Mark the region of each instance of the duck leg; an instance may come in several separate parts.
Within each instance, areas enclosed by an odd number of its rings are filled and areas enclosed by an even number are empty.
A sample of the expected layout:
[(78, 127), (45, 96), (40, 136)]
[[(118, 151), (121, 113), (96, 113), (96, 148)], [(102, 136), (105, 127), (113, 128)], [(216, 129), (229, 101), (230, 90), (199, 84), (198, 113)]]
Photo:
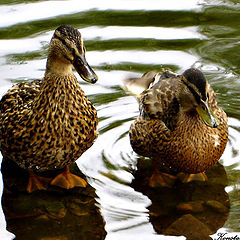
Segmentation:
[(149, 186), (152, 187), (167, 187), (171, 188), (174, 184), (177, 178), (177, 177), (167, 173), (162, 172), (157, 169), (155, 169), (154, 172), (150, 178), (149, 182)]
[(48, 185), (49, 185), (50, 179), (48, 178), (43, 177), (35, 175), (32, 171), (28, 171), (29, 173), (29, 179), (28, 184), (26, 189), (28, 193), (30, 193), (36, 190), (46, 190)]
[(152, 159), (153, 174), (152, 175), (149, 180), (149, 186), (152, 187), (166, 187), (171, 188), (175, 183), (177, 179), (177, 177), (176, 176), (165, 172), (164, 170), (164, 166), (159, 166), (159, 162), (155, 159)]
[(63, 188), (68, 189), (76, 187), (86, 187), (87, 185), (86, 181), (80, 177), (71, 173), (68, 166), (66, 167), (65, 167), (64, 171), (58, 175), (52, 180), (50, 184), (53, 185)]
[(184, 173), (182, 172), (180, 173), (176, 176), (180, 179), (182, 183), (188, 183), (194, 181), (203, 181), (203, 182), (208, 180), (206, 173), (204, 172), (194, 174)]

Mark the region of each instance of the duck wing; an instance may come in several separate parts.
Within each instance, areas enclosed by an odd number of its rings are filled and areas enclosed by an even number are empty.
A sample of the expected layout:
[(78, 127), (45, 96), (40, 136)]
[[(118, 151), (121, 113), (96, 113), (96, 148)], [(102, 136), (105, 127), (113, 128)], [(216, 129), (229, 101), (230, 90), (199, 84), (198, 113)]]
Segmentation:
[(29, 106), (33, 100), (38, 94), (40, 90), (42, 80), (33, 80), (35, 81), (15, 84), (12, 88), (8, 90), (8, 92), (4, 95), (3, 96), (0, 102), (0, 110), (1, 114), (3, 114), (9, 111), (14, 112), (18, 111), (19, 112), (23, 111), (25, 108), (29, 108)]

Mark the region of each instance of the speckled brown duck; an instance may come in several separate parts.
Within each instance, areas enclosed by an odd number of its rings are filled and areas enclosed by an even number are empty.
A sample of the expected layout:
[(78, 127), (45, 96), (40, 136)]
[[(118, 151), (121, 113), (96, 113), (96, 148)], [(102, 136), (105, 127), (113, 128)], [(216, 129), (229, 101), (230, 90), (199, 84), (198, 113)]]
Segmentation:
[[(138, 94), (139, 106), (140, 114), (130, 127), (130, 142), (134, 151), (141, 155), (152, 158), (154, 166), (162, 165), (170, 171), (175, 173), (182, 172), (192, 174), (201, 173), (213, 166), (220, 158), (225, 148), (228, 138), (228, 129), (226, 113), (218, 106), (216, 96), (213, 90), (201, 71), (197, 69), (190, 68), (181, 75), (177, 75), (167, 70), (159, 73), (155, 72), (150, 72), (137, 79), (132, 79), (125, 82), (128, 89), (143, 89), (142, 93)], [(162, 177), (156, 177), (161, 181)]]
[(77, 186), (86, 186), (86, 182), (77, 176), (70, 173), (68, 166), (79, 158), (83, 152), (90, 148), (97, 136), (96, 126), (98, 121), (96, 111), (92, 104), (84, 94), (75, 75), (73, 74), (72, 67), (78, 72), (82, 79), (93, 84), (97, 81), (97, 76), (88, 64), (85, 57), (85, 49), (80, 32), (76, 29), (70, 26), (62, 26), (56, 29), (50, 43), (45, 75), (43, 79), (25, 83), (15, 84), (2, 98), (0, 104), (0, 149), (5, 159), (11, 160), (15, 162), (21, 167), (30, 171), (30, 178), (27, 190), (31, 191), (34, 184), (39, 190), (44, 188), (39, 180), (33, 173), (57, 169), (65, 169), (65, 171), (57, 176), (51, 183), (62, 187), (69, 188)]

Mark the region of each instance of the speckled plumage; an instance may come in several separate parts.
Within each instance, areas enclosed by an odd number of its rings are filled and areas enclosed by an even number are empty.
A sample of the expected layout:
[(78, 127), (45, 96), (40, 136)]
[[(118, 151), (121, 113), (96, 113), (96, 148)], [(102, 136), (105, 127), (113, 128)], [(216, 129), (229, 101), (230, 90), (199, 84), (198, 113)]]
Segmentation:
[[(197, 79), (191, 79), (192, 82), (186, 84), (187, 74), (178, 76), (172, 74), (166, 75), (166, 73), (158, 73), (151, 81), (158, 82), (138, 95), (140, 114), (130, 127), (130, 140), (133, 150), (137, 153), (144, 156), (151, 157), (155, 163), (167, 166), (173, 172), (199, 173), (205, 171), (216, 163), (222, 155), (226, 145), (228, 137), (227, 117), (225, 113), (217, 104), (216, 95), (208, 82), (202, 79), (196, 80), (204, 82), (197, 83), (193, 82)], [(180, 99), (186, 98), (187, 95), (195, 95), (190, 97), (193, 99), (201, 97), (201, 99), (207, 98), (208, 105), (211, 110), (217, 119), (218, 123), (218, 127), (210, 127), (205, 124), (195, 109), (192, 102), (187, 102)], [(196, 89), (197, 93), (191, 94), (192, 88)], [(181, 101), (184, 102), (184, 108), (181, 104)], [(141, 78), (137, 80), (141, 82)]]
[[(46, 72), (43, 80), (36, 80), (32, 82), (16, 84), (2, 97), (0, 104), (0, 149), (4, 157), (17, 163), (20, 167), (34, 171), (42, 171), (56, 169), (60, 169), (76, 161), (81, 155), (85, 151), (92, 145), (97, 135), (97, 114), (92, 104), (85, 95), (81, 88), (77, 79), (72, 71), (72, 64), (82, 77), (82, 78), (88, 81), (96, 82), (97, 77), (88, 65), (85, 59), (85, 51), (80, 33), (72, 27), (68, 26), (62, 26), (56, 30), (52, 39), (49, 52)], [(84, 66), (87, 66), (89, 72), (83, 72)]]

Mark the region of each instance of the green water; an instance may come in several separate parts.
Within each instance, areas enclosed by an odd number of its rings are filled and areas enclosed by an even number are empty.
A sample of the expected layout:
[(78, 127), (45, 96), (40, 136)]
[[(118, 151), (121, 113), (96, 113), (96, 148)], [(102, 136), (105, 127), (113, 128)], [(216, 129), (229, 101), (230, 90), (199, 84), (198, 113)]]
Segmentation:
[[(224, 167), (220, 169), (217, 176), (212, 176), (214, 184), (219, 187), (206, 189), (206, 198), (210, 200), (217, 196), (224, 196), (223, 201), (230, 200), (230, 210), (228, 214), (209, 215), (209, 212), (198, 217), (205, 220), (208, 226), (219, 233), (227, 232), (229, 237), (233, 231), (240, 237), (240, 177), (240, 156), (239, 152), (240, 142), (240, 80), (239, 76), (240, 48), (240, 4), (236, 1), (207, 0), (203, 1), (191, 0), (186, 1), (124, 0), (111, 1), (101, 0), (92, 0), (84, 2), (75, 0), (55, 1), (12, 1), (2, 0), (0, 4), (0, 93), (3, 94), (12, 83), (40, 78), (44, 73), (49, 42), (54, 31), (59, 25), (66, 24), (72, 25), (80, 30), (85, 41), (88, 62), (96, 71), (99, 77), (99, 82), (95, 86), (83, 83), (80, 79), (82, 87), (97, 108), (99, 120), (99, 137), (95, 144), (78, 161), (78, 166), (87, 177), (90, 184), (96, 192), (96, 199), (105, 227), (107, 240), (129, 239), (162, 239), (163, 225), (157, 217), (154, 221), (152, 216), (166, 214), (165, 224), (172, 219), (178, 218), (179, 212), (172, 211), (166, 213), (158, 212), (162, 205), (169, 209), (170, 199), (177, 198), (171, 191), (162, 193), (163, 199), (160, 205), (156, 204), (156, 200), (148, 190), (138, 187), (133, 180), (138, 178), (134, 174), (139, 156), (134, 154), (129, 143), (128, 132), (130, 125), (138, 114), (138, 106), (136, 100), (122, 89), (122, 80), (128, 77), (139, 76), (146, 71), (167, 67), (171, 67), (174, 71), (181, 73), (188, 68), (193, 66), (202, 70), (217, 94), (219, 105), (225, 110), (229, 117), (229, 142), (220, 162)], [(193, 191), (192, 200), (208, 201), (194, 193), (198, 192), (204, 195), (196, 186), (192, 186), (193, 190), (187, 189), (183, 191)], [(31, 239), (49, 239), (40, 235), (41, 230), (34, 226), (35, 231)], [(212, 219), (221, 219), (216, 227), (211, 226)], [(5, 229), (4, 224), (11, 224), (0, 218)], [(227, 173), (228, 183), (225, 182)], [(21, 228), (19, 221), (17, 226)], [(20, 235), (17, 239), (22, 239)]]

